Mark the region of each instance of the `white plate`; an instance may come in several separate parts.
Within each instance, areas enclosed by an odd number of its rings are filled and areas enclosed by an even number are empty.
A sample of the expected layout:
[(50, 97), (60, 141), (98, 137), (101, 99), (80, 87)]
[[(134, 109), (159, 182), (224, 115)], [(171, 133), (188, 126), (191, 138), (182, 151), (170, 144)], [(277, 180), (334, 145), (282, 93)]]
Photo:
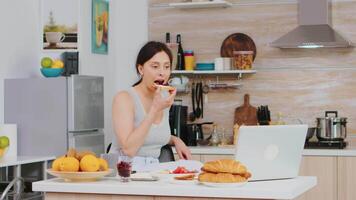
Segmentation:
[(206, 182), (202, 182), (198, 181), (199, 184), (205, 185), (211, 187), (239, 187), (244, 186), (247, 182), (248, 181), (236, 183), (218, 183)]
[(130, 179), (133, 181), (158, 181), (159, 179), (159, 177), (157, 176), (151, 175), (150, 173), (146, 173), (142, 172), (143, 173), (135, 173), (130, 175)]
[(174, 174), (166, 173), (166, 171), (157, 171), (159, 172), (155, 171), (157, 172), (151, 172), (151, 175), (154, 176), (159, 177), (161, 179), (174, 179), (174, 177), (185, 176), (191, 174), (199, 175), (197, 174), (199, 173), (194, 173), (178, 174)]

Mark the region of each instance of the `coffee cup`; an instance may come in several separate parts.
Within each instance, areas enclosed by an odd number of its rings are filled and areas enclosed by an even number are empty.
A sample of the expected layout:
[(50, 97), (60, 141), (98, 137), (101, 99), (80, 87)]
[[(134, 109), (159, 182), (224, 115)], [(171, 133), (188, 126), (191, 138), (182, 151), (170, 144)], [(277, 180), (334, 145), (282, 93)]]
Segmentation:
[(171, 85), (174, 86), (181, 85), (182, 83), (182, 81), (180, 77), (175, 77), (171, 79), (167, 82)]
[(170, 85), (176, 88), (178, 92), (186, 92), (189, 80), (189, 78), (185, 76), (180, 76), (182, 77), (174, 77), (168, 81), (169, 85)]
[(57, 43), (61, 42), (65, 39), (65, 35), (61, 32), (47, 32), (45, 33), (46, 37), (46, 41), (49, 43)]
[(219, 58), (215, 58), (214, 62), (215, 68), (216, 71), (220, 71), (224, 70), (224, 59), (221, 57), (217, 57)]

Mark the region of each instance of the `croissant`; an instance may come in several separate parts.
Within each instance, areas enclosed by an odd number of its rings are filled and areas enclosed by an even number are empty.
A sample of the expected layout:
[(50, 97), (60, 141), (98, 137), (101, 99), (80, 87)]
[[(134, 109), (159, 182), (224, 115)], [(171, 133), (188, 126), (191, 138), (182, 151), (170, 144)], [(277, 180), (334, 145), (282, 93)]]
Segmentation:
[(234, 160), (226, 159), (221, 159), (223, 160), (219, 160), (207, 162), (203, 165), (202, 170), (207, 172), (218, 173), (222, 173), (241, 174), (246, 174), (247, 172), (247, 171), (246, 167), (239, 162)]
[(208, 173), (204, 172), (200, 174), (199, 173), (198, 180), (202, 182), (207, 182), (224, 183), (231, 183), (244, 182), (248, 179), (240, 175), (235, 175), (227, 173)]

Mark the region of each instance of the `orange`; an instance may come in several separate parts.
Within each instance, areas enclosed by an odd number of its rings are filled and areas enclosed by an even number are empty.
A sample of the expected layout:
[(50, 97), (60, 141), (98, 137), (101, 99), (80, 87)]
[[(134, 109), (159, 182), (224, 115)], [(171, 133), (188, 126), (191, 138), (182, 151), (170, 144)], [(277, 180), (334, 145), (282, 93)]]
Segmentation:
[(100, 171), (107, 171), (109, 168), (108, 164), (106, 160), (102, 158), (98, 158), (99, 162)]
[(79, 162), (76, 158), (72, 157), (67, 157), (63, 158), (62, 162), (61, 162), (59, 167), (61, 171), (71, 172), (75, 172), (79, 171), (79, 164), (80, 166)]
[(91, 155), (96, 156), (96, 154), (94, 152), (90, 151), (86, 150), (88, 151), (82, 151), (76, 152), (76, 156), (75, 156), (80, 162), (82, 158), (86, 155)]
[(69, 148), (69, 149), (66, 154), (68, 158), (69, 157), (76, 157), (76, 150), (73, 148)]
[(56, 171), (60, 171), (60, 164), (63, 160), (65, 157), (63, 156), (61, 157), (60, 157), (54, 160), (54, 162), (52, 164), (52, 170)]
[(86, 155), (81, 159), (80, 164), (80, 168), (82, 171), (89, 172), (95, 172), (99, 170), (100, 166), (100, 164), (99, 159), (92, 155)]

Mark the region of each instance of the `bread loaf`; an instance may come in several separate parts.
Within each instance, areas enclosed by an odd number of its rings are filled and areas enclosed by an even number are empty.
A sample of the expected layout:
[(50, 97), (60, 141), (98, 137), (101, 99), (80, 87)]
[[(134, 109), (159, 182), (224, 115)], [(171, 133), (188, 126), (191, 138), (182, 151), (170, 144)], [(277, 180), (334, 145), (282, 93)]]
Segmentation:
[(219, 160), (207, 162), (203, 165), (202, 170), (207, 172), (216, 173), (222, 173), (241, 174), (246, 174), (247, 172), (247, 171), (246, 167), (239, 162), (234, 160), (226, 159), (221, 159), (223, 160)]
[(248, 180), (244, 177), (245, 176), (231, 174), (229, 173), (210, 173), (204, 172), (200, 174), (199, 173), (198, 179), (199, 181), (204, 182), (224, 183), (233, 183), (244, 182)]

